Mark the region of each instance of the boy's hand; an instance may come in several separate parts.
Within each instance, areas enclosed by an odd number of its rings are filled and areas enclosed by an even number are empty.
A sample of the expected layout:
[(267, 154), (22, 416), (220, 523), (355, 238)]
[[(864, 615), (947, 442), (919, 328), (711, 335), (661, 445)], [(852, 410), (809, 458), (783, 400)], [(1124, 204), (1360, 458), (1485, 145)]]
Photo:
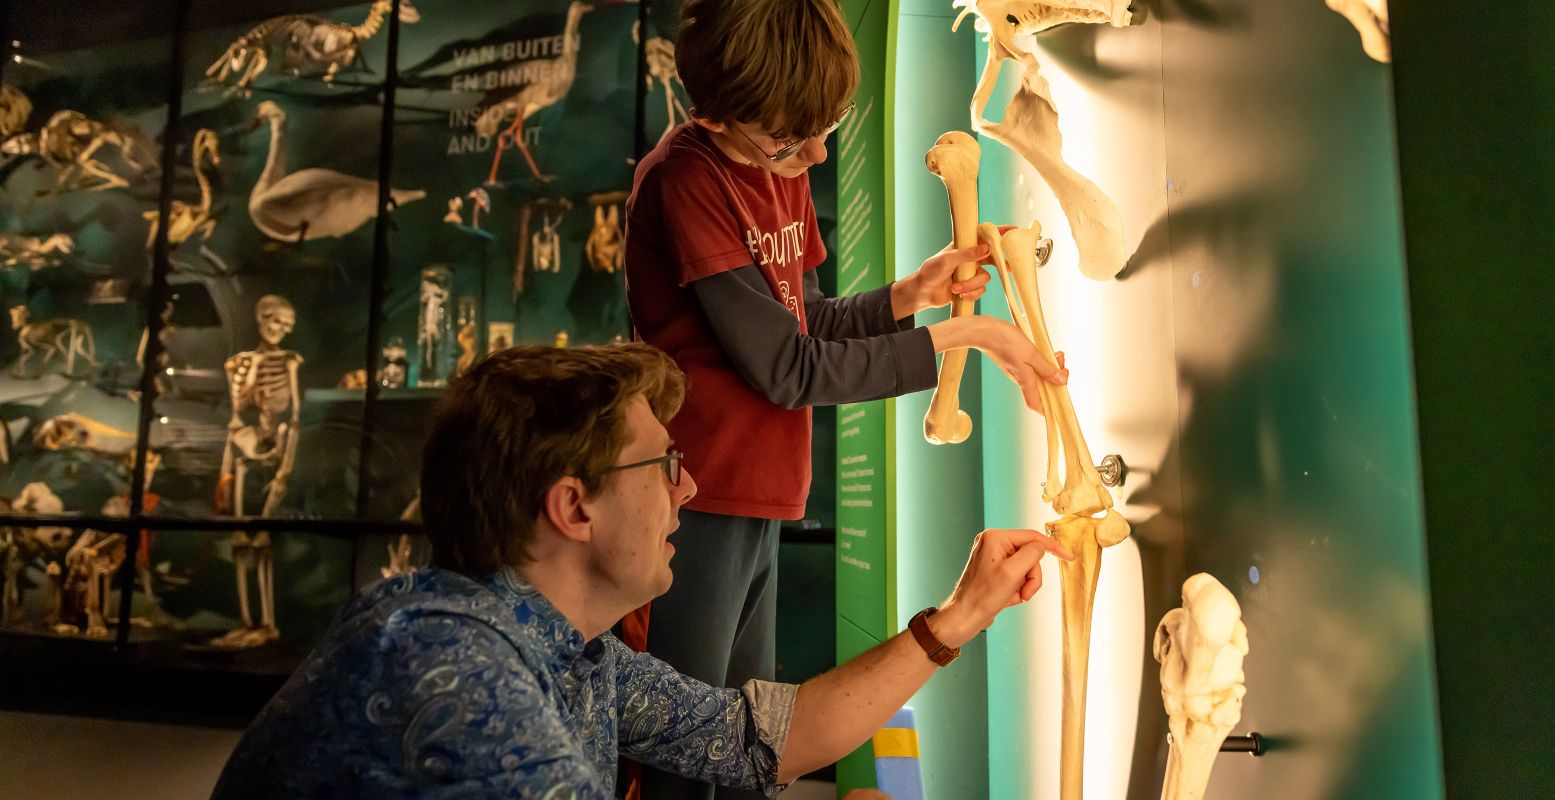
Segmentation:
[(991, 277), (981, 266), (973, 277), (965, 281), (953, 280), (956, 267), (969, 261), (985, 263), (989, 256), (988, 246), (980, 243), (974, 247), (960, 248), (947, 247), (925, 261), (917, 272), (894, 283), (891, 294), (893, 314), (896, 319), (901, 319), (926, 309), (945, 306), (955, 299), (974, 301), (982, 296)]

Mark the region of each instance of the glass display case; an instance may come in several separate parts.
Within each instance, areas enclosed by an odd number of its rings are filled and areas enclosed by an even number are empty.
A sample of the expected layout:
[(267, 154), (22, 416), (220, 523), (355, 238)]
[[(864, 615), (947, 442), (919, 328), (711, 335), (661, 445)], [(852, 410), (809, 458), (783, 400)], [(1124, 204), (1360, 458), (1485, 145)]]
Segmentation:
[(548, 0), (474, 7), (449, 0), (387, 0), (357, 5), (169, 0), (129, 7), (87, 0), (71, 4), (7, 3), (0, 22), (0, 284), (14, 333), (0, 340), (0, 578), (4, 601), (0, 654), (8, 704), (38, 688), (81, 700), (110, 652), (117, 676), (134, 675), (143, 706), (189, 705), (194, 694), (243, 716), (291, 671), (356, 585), (426, 562), (412, 507), (427, 413), (447, 381), (491, 351), (526, 342), (574, 346), (629, 338), (622, 267), (624, 207), (637, 158), (686, 107), (662, 33), (641, 37), (649, 10), (638, 3)]

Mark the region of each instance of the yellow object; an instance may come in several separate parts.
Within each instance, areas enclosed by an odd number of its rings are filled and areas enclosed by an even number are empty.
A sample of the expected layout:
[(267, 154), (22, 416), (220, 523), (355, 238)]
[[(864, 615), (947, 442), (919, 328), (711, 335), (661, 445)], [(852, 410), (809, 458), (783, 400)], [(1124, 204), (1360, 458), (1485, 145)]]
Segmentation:
[(916, 730), (905, 728), (880, 728), (873, 738), (874, 757), (879, 758), (920, 758), (918, 734)]

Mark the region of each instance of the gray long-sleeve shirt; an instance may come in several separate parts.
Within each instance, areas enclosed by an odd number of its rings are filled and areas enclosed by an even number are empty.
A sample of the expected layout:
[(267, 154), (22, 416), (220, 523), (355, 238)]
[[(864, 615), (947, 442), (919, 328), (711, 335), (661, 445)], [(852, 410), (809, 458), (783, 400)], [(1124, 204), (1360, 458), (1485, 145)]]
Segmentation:
[(690, 283), (722, 349), (744, 380), (774, 403), (790, 409), (818, 405), (831, 405), (893, 397), (930, 388), (937, 382), (933, 341), (927, 329), (913, 327), (913, 318), (893, 319), (889, 285), (844, 298), (827, 298), (821, 293), (814, 271), (804, 274), (803, 296), (809, 333), (800, 332), (798, 319), (775, 298), (757, 266), (747, 265)]

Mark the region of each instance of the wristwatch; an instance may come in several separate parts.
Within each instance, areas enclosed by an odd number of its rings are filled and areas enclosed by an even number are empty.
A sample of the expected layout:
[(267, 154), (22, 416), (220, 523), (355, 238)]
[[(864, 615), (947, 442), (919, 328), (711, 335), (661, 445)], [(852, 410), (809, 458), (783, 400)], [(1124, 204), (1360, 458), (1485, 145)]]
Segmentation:
[(935, 607), (931, 607), (919, 612), (909, 621), (908, 628), (914, 638), (934, 663), (941, 667), (948, 665), (961, 654), (960, 648), (952, 648), (939, 641), (929, 629), (926, 620), (939, 610)]

